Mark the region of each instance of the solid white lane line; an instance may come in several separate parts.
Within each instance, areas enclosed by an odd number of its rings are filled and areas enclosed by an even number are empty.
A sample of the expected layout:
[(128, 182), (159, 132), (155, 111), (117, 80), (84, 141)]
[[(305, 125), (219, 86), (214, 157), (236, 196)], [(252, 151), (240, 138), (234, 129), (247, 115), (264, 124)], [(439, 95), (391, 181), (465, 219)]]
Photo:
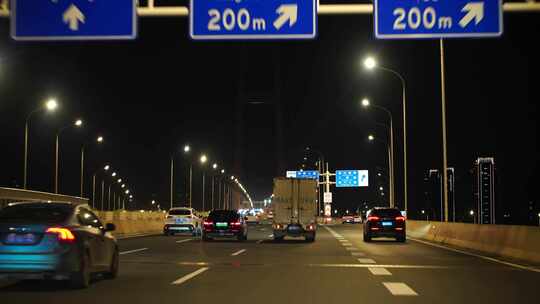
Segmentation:
[(389, 290), (392, 295), (397, 296), (418, 296), (418, 294), (411, 288), (406, 284), (405, 283), (395, 282), (383, 282), (383, 285)]
[(141, 249), (137, 249), (128, 251), (124, 251), (119, 253), (121, 255), (129, 254), (143, 251), (148, 250), (148, 248), (139, 248)]
[(198, 270), (191, 273), (182, 277), (175, 281), (170, 284), (172, 285), (179, 285), (201, 274), (209, 269), (208, 267), (203, 267)]
[(354, 256), (365, 256), (365, 253), (361, 252), (351, 252), (351, 255)]
[(182, 243), (187, 242), (193, 240), (191, 239), (182, 239), (184, 240), (179, 240), (175, 242), (177, 243)]
[(237, 256), (247, 251), (245, 250), (247, 249), (242, 249), (238, 251), (231, 254), (231, 256)]
[(344, 239), (338, 239), (339, 242), (350, 242), (348, 240)]
[(445, 269), (460, 268), (458, 267), (449, 266), (427, 265), (394, 265), (372, 264), (308, 264), (308, 266), (312, 267), (335, 268), (390, 268), (390, 269), (394, 268), (401, 269)]
[(351, 247), (354, 245), (351, 243), (341, 243), (342, 246), (347, 247)]
[(540, 273), (540, 269), (538, 268), (526, 266), (509, 262), (503, 261), (498, 259), (485, 256), (482, 255), (469, 252), (448, 247), (441, 245), (435, 244), (425, 241), (414, 238), (408, 237), (408, 239), (424, 244), (435, 247), (471, 256), (479, 258), (493, 262), (521, 269)]
[(378, 267), (369, 267), (368, 270), (374, 275), (384, 275), (388, 276), (392, 275), (386, 268)]
[(366, 264), (376, 264), (376, 263), (373, 259), (367, 258), (359, 258), (358, 261), (359, 263)]

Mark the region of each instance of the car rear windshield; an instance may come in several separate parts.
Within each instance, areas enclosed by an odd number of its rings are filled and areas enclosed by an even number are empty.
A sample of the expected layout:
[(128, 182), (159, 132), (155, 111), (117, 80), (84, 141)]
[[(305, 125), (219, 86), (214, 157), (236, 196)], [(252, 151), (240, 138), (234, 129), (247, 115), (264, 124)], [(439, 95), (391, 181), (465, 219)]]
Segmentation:
[(186, 209), (178, 209), (176, 210), (171, 210), (169, 211), (169, 215), (191, 215), (191, 211)]
[(373, 211), (369, 214), (372, 215), (382, 217), (396, 217), (401, 216), (401, 214), (399, 210), (395, 209), (374, 209), (376, 210), (371, 210)]
[(239, 219), (239, 215), (237, 212), (233, 211), (212, 211), (209, 215), (209, 219), (213, 221), (221, 222), (228, 222), (232, 221), (237, 220)]
[(1, 210), (0, 211), (0, 222), (13, 222), (36, 223), (62, 223), (68, 218), (72, 211), (72, 207), (71, 206), (55, 204), (21, 204), (19, 205), (9, 206)]

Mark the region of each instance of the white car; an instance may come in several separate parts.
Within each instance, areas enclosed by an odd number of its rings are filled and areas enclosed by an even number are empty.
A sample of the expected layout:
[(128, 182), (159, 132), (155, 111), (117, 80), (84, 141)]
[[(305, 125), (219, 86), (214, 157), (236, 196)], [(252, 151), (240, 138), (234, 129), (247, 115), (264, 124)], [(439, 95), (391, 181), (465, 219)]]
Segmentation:
[(170, 209), (166, 216), (165, 222), (163, 230), (164, 236), (173, 235), (176, 233), (190, 233), (195, 236), (201, 234), (201, 218), (197, 216), (196, 211), (192, 208), (181, 207), (179, 208), (174, 208)]
[(245, 219), (246, 217), (246, 222), (249, 224), (259, 224), (260, 220), (259, 216), (258, 215), (246, 214)]

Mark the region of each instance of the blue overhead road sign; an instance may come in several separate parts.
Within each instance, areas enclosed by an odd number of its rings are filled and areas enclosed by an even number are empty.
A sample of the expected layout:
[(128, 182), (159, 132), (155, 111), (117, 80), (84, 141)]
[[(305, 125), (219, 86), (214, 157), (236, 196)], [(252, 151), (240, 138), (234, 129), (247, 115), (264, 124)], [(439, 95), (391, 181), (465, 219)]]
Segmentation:
[(301, 179), (314, 179), (319, 180), (319, 172), (317, 171), (297, 171), (296, 174), (296, 178)]
[(487, 37), (500, 36), (503, 31), (503, 15), (502, 0), (375, 0), (374, 5), (375, 31), (376, 37), (381, 39), (420, 38), (449, 38), (472, 37)]
[(336, 170), (336, 187), (367, 187), (369, 184), (369, 177), (368, 170)]
[(12, 0), (11, 36), (16, 40), (33, 40), (37, 41), (48, 40), (112, 40), (135, 39), (137, 34), (137, 23), (136, 0)]
[(316, 37), (317, 29), (317, 0), (207, 0), (203, 1), (197, 0), (191, 0), (190, 7), (190, 35), (193, 39), (212, 40), (283, 39), (311, 39)]

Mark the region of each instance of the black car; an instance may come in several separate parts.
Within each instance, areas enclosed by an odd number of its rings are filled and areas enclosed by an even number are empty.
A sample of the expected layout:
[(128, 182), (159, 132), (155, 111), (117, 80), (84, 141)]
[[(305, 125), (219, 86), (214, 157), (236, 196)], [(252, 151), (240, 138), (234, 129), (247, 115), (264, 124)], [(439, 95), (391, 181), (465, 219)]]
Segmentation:
[(218, 237), (236, 238), (240, 241), (247, 240), (248, 228), (246, 221), (237, 211), (231, 210), (213, 210), (203, 222), (203, 240), (207, 241), (213, 238)]
[(33, 202), (29, 203), (13, 203), (0, 210), (0, 278), (69, 280), (74, 288), (87, 288), (92, 274), (99, 272), (104, 274), (108, 278), (114, 278), (118, 275), (119, 263), (119, 252), (117, 242), (110, 232), (116, 228), (113, 224), (103, 225), (96, 215), (90, 210), (89, 206), (57, 202)]
[(406, 220), (398, 208), (383, 208), (379, 207), (369, 210), (367, 213), (367, 218), (364, 224), (364, 232), (363, 237), (365, 242), (370, 242), (372, 238), (381, 237), (391, 237), (400, 242), (406, 242)]

